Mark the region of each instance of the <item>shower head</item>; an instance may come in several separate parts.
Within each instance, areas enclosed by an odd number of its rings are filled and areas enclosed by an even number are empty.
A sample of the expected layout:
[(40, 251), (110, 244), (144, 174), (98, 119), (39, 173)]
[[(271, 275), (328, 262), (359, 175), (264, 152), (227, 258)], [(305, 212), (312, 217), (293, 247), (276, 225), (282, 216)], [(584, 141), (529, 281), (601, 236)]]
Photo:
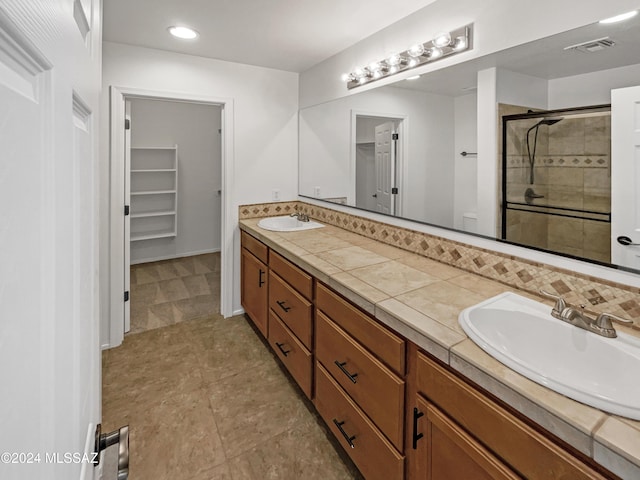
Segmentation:
[(563, 117), (545, 117), (537, 124), (540, 125), (552, 125), (559, 122), (565, 118)]

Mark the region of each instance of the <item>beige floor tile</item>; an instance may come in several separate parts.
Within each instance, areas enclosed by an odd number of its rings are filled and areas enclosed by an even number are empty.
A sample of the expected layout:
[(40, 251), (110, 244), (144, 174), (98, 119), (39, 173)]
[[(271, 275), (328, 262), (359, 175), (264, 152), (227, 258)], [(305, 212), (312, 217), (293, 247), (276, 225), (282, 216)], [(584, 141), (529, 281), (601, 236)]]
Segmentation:
[(306, 426), (314, 420), (305, 404), (301, 401), (298, 390), (293, 387), (278, 365), (272, 360), (209, 385), (211, 405), (227, 457), (230, 458), (250, 450), (268, 439), (293, 428)]
[(323, 430), (317, 424), (309, 427), (292, 429), (271, 438), (247, 452), (229, 460), (234, 479), (260, 480), (269, 479), (339, 480), (362, 479), (355, 468), (350, 469), (340, 458), (333, 447), (327, 441)]

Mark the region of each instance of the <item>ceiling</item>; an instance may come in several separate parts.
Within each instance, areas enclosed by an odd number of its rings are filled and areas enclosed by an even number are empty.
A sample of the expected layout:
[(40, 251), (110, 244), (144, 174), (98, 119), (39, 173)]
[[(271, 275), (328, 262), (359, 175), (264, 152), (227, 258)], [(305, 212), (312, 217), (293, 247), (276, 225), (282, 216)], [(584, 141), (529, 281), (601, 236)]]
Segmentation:
[[(384, 0), (103, 0), (104, 41), (115, 42), (296, 72), (302, 72), (376, 32), (435, 1), (431, 0), (403, 0), (395, 3)], [(191, 27), (200, 33), (199, 39), (187, 41), (173, 38), (166, 29), (173, 25)]]

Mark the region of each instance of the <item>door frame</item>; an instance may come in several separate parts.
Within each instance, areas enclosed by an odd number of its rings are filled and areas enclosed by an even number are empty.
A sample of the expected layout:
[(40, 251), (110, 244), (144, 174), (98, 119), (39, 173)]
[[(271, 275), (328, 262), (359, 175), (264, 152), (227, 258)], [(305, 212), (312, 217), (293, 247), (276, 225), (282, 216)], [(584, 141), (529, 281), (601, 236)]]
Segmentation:
[(222, 136), (221, 141), (221, 287), (220, 297), (221, 303), (221, 313), (225, 318), (233, 315), (233, 241), (234, 227), (237, 217), (231, 210), (233, 197), (234, 157), (233, 131), (234, 105), (233, 98), (196, 95), (180, 92), (159, 91), (110, 85), (109, 149), (110, 173), (109, 203), (110, 207), (109, 222), (110, 229), (109, 242), (109, 317), (103, 320), (109, 323), (109, 336), (102, 348), (111, 348), (121, 344), (124, 337), (124, 238), (125, 234), (123, 218), (124, 214), (125, 179), (124, 164), (124, 136), (125, 100), (139, 98), (196, 103), (221, 107)]
[(409, 154), (408, 143), (409, 131), (409, 116), (405, 114), (398, 114), (355, 109), (351, 109), (350, 161), (349, 177), (350, 176), (348, 199), (352, 199), (355, 205), (356, 191), (356, 136), (357, 116), (380, 117), (390, 120), (398, 121), (398, 131), (400, 138), (397, 144), (398, 150), (396, 153), (396, 182), (400, 192), (395, 201), (396, 216), (400, 216), (407, 201), (405, 185), (408, 163), (405, 159)]

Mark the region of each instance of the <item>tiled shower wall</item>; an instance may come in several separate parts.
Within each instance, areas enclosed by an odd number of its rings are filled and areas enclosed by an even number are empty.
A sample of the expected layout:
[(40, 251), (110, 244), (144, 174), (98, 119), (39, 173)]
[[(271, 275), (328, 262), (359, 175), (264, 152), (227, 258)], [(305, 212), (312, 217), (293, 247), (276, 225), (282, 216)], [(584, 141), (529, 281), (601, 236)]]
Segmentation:
[[(539, 128), (534, 171), (534, 183), (530, 185), (526, 138), (526, 131), (542, 118), (509, 121), (507, 133), (507, 197), (510, 202), (525, 202), (524, 193), (528, 187), (545, 198), (536, 199), (533, 204), (541, 206), (547, 205), (578, 210), (609, 213), (611, 200), (610, 155), (611, 133), (610, 114), (601, 111), (597, 116), (573, 118), (569, 115), (556, 124)], [(513, 242), (605, 262), (610, 262), (610, 223), (594, 220), (519, 211), (508, 210), (506, 220), (506, 239)], [(526, 108), (500, 105), (500, 114), (526, 113)], [(606, 215), (596, 215), (565, 211), (569, 215), (605, 219)], [(532, 149), (534, 135), (532, 131), (531, 136)]]
[(610, 312), (640, 321), (640, 289), (608, 281), (493, 251), (487, 250), (436, 236), (376, 221), (303, 202), (293, 201), (239, 206), (239, 219), (285, 215), (299, 211), (318, 221), (336, 226), (376, 240), (462, 269), (500, 282), (515, 288), (535, 294), (543, 289), (560, 294), (570, 303), (587, 305), (586, 310), (592, 313)]

